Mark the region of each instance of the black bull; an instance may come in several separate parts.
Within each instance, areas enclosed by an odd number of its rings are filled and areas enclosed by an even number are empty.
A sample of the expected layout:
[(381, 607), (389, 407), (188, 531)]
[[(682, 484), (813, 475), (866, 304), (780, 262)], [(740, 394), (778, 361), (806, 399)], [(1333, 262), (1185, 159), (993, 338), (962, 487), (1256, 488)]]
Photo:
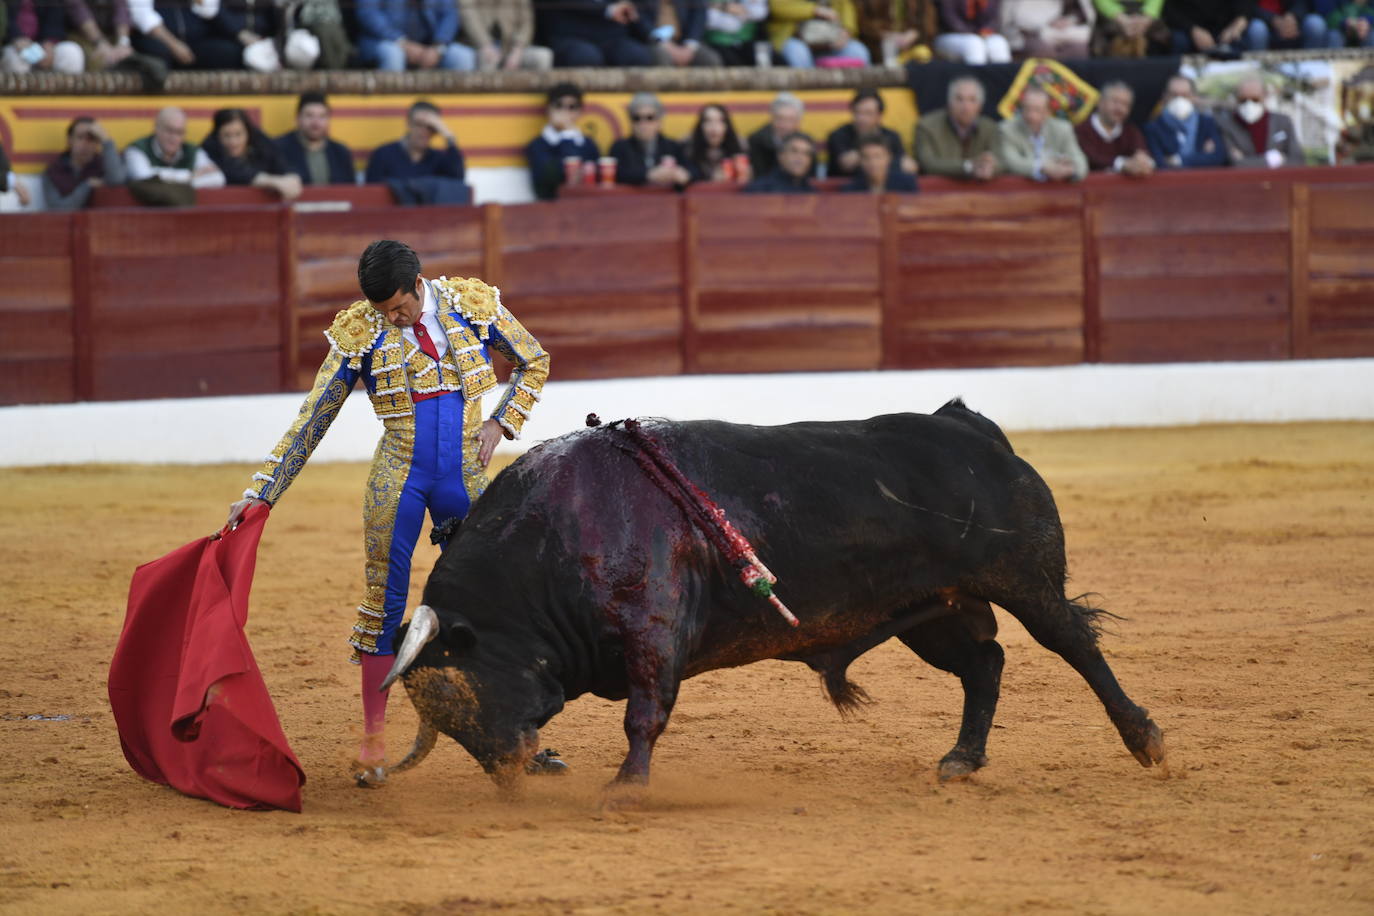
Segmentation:
[(757, 427), (710, 421), (643, 424), (688, 477), (715, 499), (780, 580), (776, 591), (801, 621), (795, 629), (743, 585), (732, 567), (638, 465), (624, 429), (586, 429), (537, 446), (498, 476), (439, 559), (406, 632), (395, 665), (422, 720), (415, 746), (397, 770), (416, 764), (432, 748), (438, 730), (454, 738), (500, 781), (518, 773), (537, 748), (538, 730), (571, 699), (588, 692), (627, 702), (624, 725), (630, 746), (617, 780), (647, 781), (653, 745), (665, 727), (683, 678), (767, 659), (802, 660), (820, 672), (841, 712), (866, 698), (844, 675), (850, 661), (894, 635), (930, 664), (959, 676), (966, 695), (958, 741), (938, 766), (941, 778), (962, 778), (986, 763), (985, 748), (998, 697), (1003, 658), (990, 603), (1013, 614), (1039, 643), (1063, 657), (1093, 688), (1131, 753), (1144, 767), (1163, 760), (1162, 732), (1122, 690), (1097, 646), (1097, 612), (1067, 598), (1063, 531), (1050, 489), (993, 423), (955, 400), (932, 415), (898, 414), (864, 420)]

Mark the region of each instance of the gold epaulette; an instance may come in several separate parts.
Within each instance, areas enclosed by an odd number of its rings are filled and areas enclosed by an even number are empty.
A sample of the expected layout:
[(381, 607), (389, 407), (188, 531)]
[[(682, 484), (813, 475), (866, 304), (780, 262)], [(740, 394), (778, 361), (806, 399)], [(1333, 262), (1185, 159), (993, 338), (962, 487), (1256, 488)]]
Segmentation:
[(477, 278), (458, 278), (452, 279), (442, 276), (434, 284), (439, 296), (447, 307), (460, 313), (477, 330), (479, 339), (485, 340), (488, 336), (488, 328), (496, 319), (500, 303), (500, 291)]
[(368, 301), (360, 300), (337, 313), (330, 327), (324, 332), (333, 349), (343, 356), (356, 361), (369, 352), (385, 329), (385, 319)]

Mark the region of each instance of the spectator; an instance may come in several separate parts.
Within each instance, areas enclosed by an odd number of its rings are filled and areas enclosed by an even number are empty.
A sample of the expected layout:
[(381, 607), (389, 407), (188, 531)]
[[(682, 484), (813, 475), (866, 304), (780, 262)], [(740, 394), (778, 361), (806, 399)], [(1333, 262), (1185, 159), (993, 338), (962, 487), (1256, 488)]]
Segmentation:
[[(278, 40), (284, 41), (284, 25), (279, 8), (272, 0), (218, 0), (221, 4), (221, 15), (240, 46), (243, 66), (259, 72), (277, 72), (282, 66), (278, 50)], [(319, 55), (316, 47), (310, 57), (309, 64), (301, 69), (308, 69)]]
[(1252, 0), (1167, 0), (1164, 9), (1164, 18), (1172, 33), (1173, 49), (1175, 53), (1210, 53), (1222, 56), (1236, 56), (1259, 41), (1264, 27), (1251, 30), (1248, 13), (1252, 6)]
[(871, 65), (871, 56), (867, 48), (855, 36), (858, 32), (858, 17), (855, 0), (832, 0), (828, 4), (802, 0), (771, 0), (768, 30), (773, 47), (791, 68), (809, 68), (835, 60), (855, 61), (864, 66)]
[(217, 0), (157, 0), (128, 0), (131, 19), (137, 31), (131, 41), (137, 52), (160, 60), (170, 68), (237, 69), (242, 65), (243, 49)]
[(748, 154), (752, 173), (758, 177), (767, 176), (777, 168), (779, 150), (783, 139), (799, 131), (804, 109), (801, 99), (789, 92), (779, 92), (770, 105), (770, 122), (747, 137)]
[(1013, 52), (1024, 57), (1044, 57), (1060, 59), (1075, 59), (1087, 57), (1094, 16), (1094, 10), (1090, 0), (1002, 0), (1001, 30)]
[(356, 178), (352, 150), (329, 137), (331, 110), (325, 95), (316, 91), (308, 91), (301, 94), (298, 101), (296, 129), (275, 139), (275, 146), (286, 167), (308, 185), (343, 184), (355, 184)]
[[(1352, 0), (1352, 2), (1335, 2), (1327, 15), (1327, 23), (1329, 27), (1329, 46), (1335, 48), (1347, 46), (1354, 47), (1374, 47), (1374, 10), (1367, 0)], [(1318, 0), (1319, 9), (1325, 5)]]
[(740, 162), (744, 147), (734, 128), (728, 110), (720, 104), (709, 103), (701, 109), (695, 126), (687, 144), (686, 154), (688, 167), (699, 179), (709, 181), (734, 180), (748, 182), (753, 174), (746, 157)]
[(67, 73), (82, 73), (85, 66), (85, 56), (80, 45), (67, 39), (62, 4), (48, 0), (5, 0), (6, 26), (0, 58), (0, 71), (15, 73), (26, 73), (34, 70)]
[(547, 70), (553, 68), (554, 52), (549, 48), (532, 44), (534, 32), (534, 15), (532, 0), (458, 0), (464, 29), (470, 42), (476, 49), (478, 69), (483, 71), (524, 69), (533, 70)]
[(180, 108), (166, 107), (159, 111), (155, 119), (153, 134), (135, 141), (124, 151), (126, 179), (134, 196), (142, 202), (154, 204), (188, 204), (194, 201), (193, 188), (221, 188), (225, 183), (225, 176), (204, 150), (192, 143), (185, 142), (186, 115)]
[(917, 181), (914, 175), (904, 172), (897, 166), (886, 138), (880, 134), (866, 134), (858, 140), (858, 152), (860, 159), (860, 168), (851, 181), (841, 189), (850, 192), (866, 192), (876, 194), (887, 192), (913, 193), (918, 191)]
[(68, 148), (49, 164), (43, 175), (44, 204), (48, 210), (78, 210), (85, 206), (93, 189), (105, 185), (123, 185), (125, 178), (125, 171), (118, 150), (102, 126), (92, 117), (78, 117), (70, 123), (67, 132)]
[(1191, 79), (1180, 74), (1169, 79), (1163, 100), (1161, 116), (1146, 124), (1144, 131), (1151, 156), (1160, 168), (1191, 168), (1224, 166), (1228, 164), (1228, 156), (1218, 125), (1213, 118), (1197, 111), (1194, 85)]
[(939, 0), (942, 33), (935, 38), (934, 52), (941, 57), (976, 66), (991, 63), (1006, 63), (1011, 61), (1010, 45), (997, 30), (1000, 20), (999, 0)]
[(1172, 36), (1162, 17), (1165, 0), (1093, 0), (1097, 16), (1090, 36), (1090, 53), (1094, 57), (1139, 58), (1149, 55), (1165, 55), (1172, 51)]
[(785, 138), (779, 147), (777, 167), (770, 173), (754, 179), (744, 187), (744, 191), (754, 193), (814, 193), (816, 189), (810, 179), (814, 167), (815, 147), (810, 137), (800, 132), (794, 132)]
[(9, 212), (15, 209), (28, 207), (31, 202), (31, 197), (27, 188), (13, 171), (8, 157), (3, 146), (0, 146), (0, 212)]
[(719, 67), (723, 62), (715, 49), (705, 44), (707, 9), (702, 0), (659, 0), (647, 4), (641, 3), (639, 7), (648, 24), (656, 64), (666, 67)]
[(302, 185), (301, 177), (289, 170), (282, 157), (271, 141), (248, 117), (241, 108), (218, 109), (213, 116), (211, 130), (202, 145), (206, 153), (220, 168), (228, 185), (260, 187), (273, 191), (288, 201), (300, 196)]
[(583, 134), (576, 124), (582, 109), (582, 92), (575, 84), (565, 82), (557, 84), (549, 90), (547, 101), (548, 122), (539, 135), (528, 144), (525, 150), (535, 196), (541, 200), (552, 200), (558, 196), (558, 189), (565, 179), (564, 161), (571, 159), (595, 163), (600, 155), (596, 142)]
[(114, 67), (127, 59), (132, 52), (130, 32), (131, 22), (127, 0), (90, 0), (65, 0), (65, 10), (69, 24), (80, 36), (87, 49), (85, 56), (87, 70), (101, 70)]
[(687, 154), (681, 143), (662, 136), (661, 129), (663, 106), (653, 93), (641, 92), (633, 96), (627, 108), (633, 136), (616, 140), (610, 148), (609, 155), (616, 160), (616, 183), (634, 186), (683, 187), (694, 178), (686, 166)]
[(1328, 47), (1328, 27), (1323, 17), (1312, 11), (1305, 0), (1257, 0), (1252, 10), (1253, 16), (1249, 31), (1251, 42), (1249, 50), (1260, 51), (1272, 49), (1316, 49)]
[(977, 77), (965, 76), (953, 80), (948, 87), (947, 109), (934, 111), (918, 120), (915, 135), (915, 153), (921, 172), (930, 175), (986, 181), (996, 176), (999, 167), (995, 151), (998, 130), (995, 121), (981, 114), (984, 101), (984, 89)]
[(602, 67), (609, 66), (646, 67), (654, 65), (655, 60), (646, 19), (640, 6), (630, 0), (536, 0), (536, 22), (542, 43), (553, 49), (556, 67)]
[(932, 53), (930, 46), (938, 32), (937, 0), (858, 0), (859, 36), (869, 50), (872, 59), (887, 66), (889, 53), (896, 58), (895, 63), (924, 63), (930, 60)]
[(476, 68), (476, 51), (456, 41), (460, 23), (457, 3), (453, 0), (358, 0), (356, 10), (359, 31), (358, 46), (360, 62), (383, 71), (399, 72), (408, 69), (466, 71)]
[(1133, 177), (1144, 177), (1153, 173), (1155, 164), (1147, 149), (1144, 137), (1140, 130), (1128, 120), (1134, 101), (1134, 90), (1124, 82), (1114, 81), (1103, 85), (1096, 108), (1092, 115), (1074, 129), (1079, 146), (1093, 171), (1109, 171)]
[(835, 129), (827, 138), (827, 174), (832, 177), (849, 177), (858, 174), (860, 166), (859, 138), (874, 134), (881, 136), (889, 144), (890, 160), (894, 168), (909, 173), (916, 172), (916, 163), (904, 150), (901, 139), (894, 131), (882, 126), (881, 119), (885, 107), (881, 96), (875, 89), (860, 89), (854, 95), (849, 106), (854, 120)]
[(724, 66), (753, 66), (757, 63), (754, 48), (755, 42), (760, 34), (759, 24), (768, 18), (768, 0), (710, 0), (706, 10), (706, 20), (704, 40), (716, 53)]
[(1267, 110), (1265, 103), (1265, 87), (1262, 78), (1256, 73), (1242, 78), (1234, 90), (1234, 109), (1220, 111), (1216, 118), (1232, 165), (1244, 167), (1264, 167), (1301, 166), (1305, 164), (1305, 156), (1292, 121), (1287, 115)]
[[(366, 182), (371, 183), (387, 182), (403, 202), (430, 203), (467, 203), (471, 196), (466, 187), (464, 159), (453, 134), (444, 123), (436, 106), (426, 101), (416, 101), (407, 113), (407, 132), (403, 139), (378, 147), (371, 156), (366, 171)], [(444, 150), (433, 149), (432, 142), (436, 135), (443, 138)]]
[(1044, 182), (1081, 181), (1088, 173), (1088, 163), (1075, 138), (1073, 130), (1069, 123), (1050, 114), (1048, 94), (1042, 89), (1032, 86), (1024, 90), (1019, 101), (1017, 114), (999, 125), (997, 152), (1002, 166), (1008, 173)]

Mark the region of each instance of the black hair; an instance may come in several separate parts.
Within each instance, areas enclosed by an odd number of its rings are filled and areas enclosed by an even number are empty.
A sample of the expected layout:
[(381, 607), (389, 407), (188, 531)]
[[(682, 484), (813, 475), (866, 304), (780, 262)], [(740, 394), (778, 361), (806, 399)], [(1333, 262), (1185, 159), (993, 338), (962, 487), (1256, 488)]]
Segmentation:
[(267, 136), (250, 118), (243, 108), (224, 108), (213, 112), (211, 130), (207, 136), (207, 143), (210, 147), (211, 158), (215, 158), (215, 148), (223, 150), (218, 138), (218, 133), (222, 127), (235, 121), (242, 123), (247, 133), (247, 146), (244, 158), (251, 162), (262, 163), (268, 159), (271, 142)]
[(564, 81), (556, 84), (548, 90), (546, 105), (552, 105), (563, 98), (572, 97), (581, 105), (583, 98), (582, 90), (573, 83)]
[(862, 88), (856, 91), (849, 104), (850, 109), (853, 110), (862, 100), (871, 99), (877, 103), (880, 114), (885, 111), (885, 105), (881, 95), (878, 91), (872, 88)]
[(782, 138), (778, 146), (779, 151), (795, 140), (801, 140), (805, 142), (813, 156), (816, 154), (816, 144), (814, 139), (809, 135), (801, 131), (795, 131)]
[(298, 115), (305, 106), (312, 104), (318, 104), (324, 106), (328, 111), (330, 107), (325, 93), (314, 90), (310, 90), (301, 93), (298, 100), (297, 113)]
[(695, 126), (688, 141), (688, 158), (699, 165), (706, 166), (710, 163), (707, 153), (709, 146), (704, 134), (703, 123), (706, 113), (711, 110), (719, 111), (726, 129), (721, 144), (721, 154), (725, 157), (731, 157), (746, 151), (734, 127), (730, 114), (723, 104), (709, 103), (701, 107)]
[(440, 115), (441, 113), (438, 107), (429, 101), (424, 100), (420, 100), (413, 103), (407, 111), (407, 121), (418, 111), (428, 111), (432, 112), (436, 115)]
[(79, 116), (71, 120), (66, 132), (66, 135), (69, 141), (78, 127), (84, 124), (94, 123), (95, 119), (90, 116)]
[(421, 268), (420, 260), (414, 251), (406, 244), (391, 240), (378, 240), (369, 245), (360, 257), (358, 268), (358, 278), (361, 291), (371, 303), (382, 303), (398, 293), (412, 293)]
[(876, 132), (865, 134), (858, 138), (856, 145), (856, 149), (861, 150), (865, 147), (874, 146), (880, 146), (891, 152), (888, 142), (883, 134)]

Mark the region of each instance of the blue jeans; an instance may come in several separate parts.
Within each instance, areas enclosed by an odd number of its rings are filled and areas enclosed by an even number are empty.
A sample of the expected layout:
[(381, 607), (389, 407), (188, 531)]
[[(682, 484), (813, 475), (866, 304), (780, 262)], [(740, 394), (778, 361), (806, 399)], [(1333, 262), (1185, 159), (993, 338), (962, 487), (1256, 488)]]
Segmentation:
[[(375, 65), (376, 69), (384, 71), (404, 71), (406, 67), (405, 55), (400, 40), (388, 41), (364, 37), (359, 39), (359, 58), (362, 63)], [(455, 42), (445, 46), (438, 68), (446, 70), (474, 70), (476, 66), (476, 54), (473, 48)]]
[[(795, 68), (811, 68), (815, 66), (815, 59), (810, 48), (797, 38), (788, 38), (781, 47), (781, 54), (788, 66)], [(851, 39), (843, 48), (829, 56), (860, 59), (866, 66), (871, 64), (871, 55), (867, 48), (859, 41)]]
[(1291, 49), (1300, 47), (1304, 49), (1316, 49), (1341, 47), (1344, 43), (1339, 34), (1333, 30), (1328, 29), (1323, 18), (1316, 14), (1309, 14), (1300, 22), (1300, 36), (1290, 39), (1275, 38), (1267, 23), (1258, 18), (1253, 19), (1246, 31), (1245, 44), (1247, 50), (1262, 51), (1272, 49)]

